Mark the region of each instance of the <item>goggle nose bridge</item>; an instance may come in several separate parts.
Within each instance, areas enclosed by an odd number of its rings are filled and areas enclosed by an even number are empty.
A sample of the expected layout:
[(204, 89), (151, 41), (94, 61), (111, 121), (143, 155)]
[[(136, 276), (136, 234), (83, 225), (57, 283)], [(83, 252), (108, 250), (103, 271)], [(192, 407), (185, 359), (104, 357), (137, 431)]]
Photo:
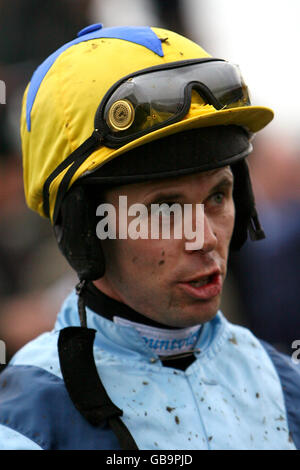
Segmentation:
[(208, 87), (202, 82), (193, 80), (193, 81), (187, 83), (184, 89), (184, 103), (188, 103), (188, 106), (184, 106), (184, 112), (188, 107), (187, 112), (190, 107), (192, 99), (192, 90), (195, 90), (205, 102), (205, 103), (213, 106), (217, 110), (223, 109), (223, 106), (217, 99)]

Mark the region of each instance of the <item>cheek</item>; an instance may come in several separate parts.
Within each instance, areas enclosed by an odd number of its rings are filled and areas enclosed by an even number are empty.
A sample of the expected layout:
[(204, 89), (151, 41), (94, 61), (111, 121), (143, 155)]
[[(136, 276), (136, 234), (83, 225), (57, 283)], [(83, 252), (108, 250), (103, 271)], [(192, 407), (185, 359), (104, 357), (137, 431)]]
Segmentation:
[(228, 205), (226, 210), (223, 214), (219, 216), (215, 226), (216, 228), (216, 232), (218, 239), (220, 248), (221, 246), (223, 250), (227, 250), (232, 236), (234, 226), (235, 218), (235, 210), (233, 202)]
[(130, 256), (131, 263), (136, 269), (139, 275), (152, 275), (156, 273), (159, 274), (162, 272), (167, 260), (167, 251), (165, 248), (166, 243), (161, 240), (153, 240), (149, 239), (147, 240), (137, 240), (129, 242), (128, 253), (128, 257)]
[(177, 266), (180, 257), (179, 254), (182, 249), (182, 240), (152, 240), (140, 240), (132, 241), (132, 245), (130, 247), (130, 256), (127, 257), (130, 267), (126, 266), (127, 272), (140, 285), (145, 284), (152, 287), (158, 291), (165, 287), (170, 280), (171, 274)]
[(234, 227), (235, 217), (235, 211), (234, 206), (233, 204), (231, 209), (226, 216), (225, 224), (226, 232), (226, 238), (230, 240), (231, 239)]
[(163, 246), (164, 244), (159, 240), (142, 239), (134, 240), (128, 239), (126, 240), (105, 240), (103, 247), (107, 269), (106, 272), (127, 282), (134, 278), (138, 279), (142, 276), (143, 278), (151, 276), (161, 271), (165, 264), (166, 258)]

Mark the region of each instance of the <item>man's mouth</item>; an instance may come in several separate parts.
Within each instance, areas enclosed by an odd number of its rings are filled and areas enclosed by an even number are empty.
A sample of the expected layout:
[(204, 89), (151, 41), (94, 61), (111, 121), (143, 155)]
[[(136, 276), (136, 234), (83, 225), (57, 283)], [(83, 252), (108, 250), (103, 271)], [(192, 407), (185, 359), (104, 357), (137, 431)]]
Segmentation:
[(221, 293), (222, 287), (222, 277), (220, 272), (221, 271), (217, 269), (210, 273), (192, 278), (179, 283), (179, 286), (189, 295), (194, 298), (205, 300), (208, 300), (216, 296)]
[(206, 277), (200, 280), (192, 281), (188, 282), (193, 286), (196, 287), (200, 287), (205, 285), (209, 283), (210, 281), (211, 283), (211, 276), (206, 276)]

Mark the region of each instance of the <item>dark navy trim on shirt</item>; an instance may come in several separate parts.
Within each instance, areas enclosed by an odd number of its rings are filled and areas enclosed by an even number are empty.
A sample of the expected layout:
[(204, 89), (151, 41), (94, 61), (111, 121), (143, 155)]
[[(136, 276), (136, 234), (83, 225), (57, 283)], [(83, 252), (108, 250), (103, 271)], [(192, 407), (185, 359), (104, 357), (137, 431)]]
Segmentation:
[(88, 423), (79, 413), (71, 401), (62, 379), (38, 367), (18, 365), (12, 366), (8, 365), (0, 376), (0, 423), (22, 434), (40, 446), (43, 450), (120, 450), (118, 440), (107, 424), (95, 427)]
[(279, 376), (283, 392), (287, 415), (290, 433), (294, 443), (297, 449), (300, 450), (300, 366), (293, 363), (290, 357), (278, 351), (272, 346), (264, 341), (260, 340), (261, 344), (265, 349), (273, 363)]

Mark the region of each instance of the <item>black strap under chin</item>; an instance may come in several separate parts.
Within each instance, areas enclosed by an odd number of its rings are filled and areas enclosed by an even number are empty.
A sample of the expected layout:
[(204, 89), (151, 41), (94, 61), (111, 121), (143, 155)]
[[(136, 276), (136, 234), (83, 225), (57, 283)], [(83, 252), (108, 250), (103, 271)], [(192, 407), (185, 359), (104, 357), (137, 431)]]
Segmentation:
[(139, 450), (129, 431), (120, 418), (124, 412), (111, 401), (104, 387), (98, 374), (94, 359), (93, 350), (93, 346), (96, 330), (82, 327), (67, 327), (60, 331), (58, 342), (58, 350), (61, 370), (67, 390), (72, 401), (75, 406), (84, 418), (95, 427), (107, 420), (111, 428), (117, 437), (122, 450)]

